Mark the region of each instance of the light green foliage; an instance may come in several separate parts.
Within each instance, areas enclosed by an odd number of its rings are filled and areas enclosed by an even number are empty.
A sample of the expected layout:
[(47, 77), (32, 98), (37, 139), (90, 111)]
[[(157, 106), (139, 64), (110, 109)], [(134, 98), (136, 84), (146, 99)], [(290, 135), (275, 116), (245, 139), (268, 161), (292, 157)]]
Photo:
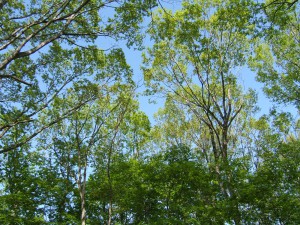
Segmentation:
[(299, 4), (297, 0), (293, 4), (288, 1), (283, 1), (281, 2), (272, 0), (260, 5), (260, 9), (263, 9), (264, 20), (257, 19), (257, 27), (262, 26), (261, 34), (262, 38), (256, 40), (254, 44), (255, 52), (251, 61), (252, 68), (257, 71), (257, 80), (264, 84), (264, 90), (267, 95), (276, 102), (294, 105), (299, 110), (299, 84), (300, 80), (299, 67), (299, 39), (300, 35), (299, 30)]
[[(155, 15), (153, 24), (148, 31), (155, 42), (152, 48), (144, 54), (144, 75), (146, 83), (151, 91), (168, 97), (167, 104), (182, 105), (173, 107), (174, 109), (182, 107), (182, 112), (173, 119), (174, 126), (187, 115), (196, 125), (192, 125), (198, 130), (199, 140), (209, 139), (210, 143), (205, 148), (207, 159), (211, 158), (217, 164), (221, 161), (226, 161), (228, 156), (234, 154), (234, 130), (244, 123), (236, 123), (240, 117), (247, 117), (254, 110), (253, 106), (255, 99), (252, 92), (245, 94), (237, 83), (236, 72), (239, 68), (245, 65), (250, 49), (248, 37), (254, 29), (248, 21), (251, 17), (250, 3), (230, 1), (226, 2), (212, 1), (184, 1), (182, 9), (174, 13), (170, 12), (160, 11)], [(170, 128), (175, 136), (180, 134), (176, 133), (176, 129), (184, 131), (180, 125), (174, 129)], [(240, 18), (236, 19), (237, 12), (243, 8), (242, 13), (238, 13)], [(192, 130), (188, 126), (185, 130)], [(172, 134), (167, 136), (172, 138)]]
[(189, 146), (191, 145), (191, 141), (193, 134), (197, 128), (195, 121), (191, 121), (192, 119), (188, 117), (187, 111), (173, 100), (173, 96), (169, 95), (171, 96), (166, 99), (165, 107), (160, 109), (155, 116), (156, 120), (156, 124), (153, 128), (151, 133), (152, 141), (156, 144), (159, 149), (165, 149), (173, 145), (182, 144)]
[(125, 114), (124, 121), (121, 125), (121, 131), (124, 135), (124, 149), (126, 149), (126, 153), (130, 153), (128, 154), (137, 157), (139, 157), (148, 142), (149, 142), (151, 125), (149, 120), (145, 113), (141, 111), (138, 111), (137, 104), (132, 104), (131, 106), (130, 104), (130, 109), (129, 113)]

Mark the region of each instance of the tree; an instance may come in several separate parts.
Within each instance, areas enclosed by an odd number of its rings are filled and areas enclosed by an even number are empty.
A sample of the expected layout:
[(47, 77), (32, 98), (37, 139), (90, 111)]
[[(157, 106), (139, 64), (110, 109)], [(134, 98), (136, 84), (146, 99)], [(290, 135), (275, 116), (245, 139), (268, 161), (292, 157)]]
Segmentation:
[[(245, 123), (242, 119), (251, 114), (255, 100), (252, 93), (244, 94), (241, 88), (237, 83), (237, 79), (234, 71), (245, 65), (250, 48), (247, 35), (251, 34), (253, 27), (249, 21), (251, 17), (250, 2), (229, 1), (220, 3), (219, 1), (184, 1), (182, 9), (173, 14), (168, 11), (161, 11), (156, 16), (149, 32), (155, 43), (144, 58), (144, 74), (146, 83), (152, 91), (163, 94), (175, 102), (185, 107), (185, 111), (194, 117), (197, 122), (198, 129), (202, 134), (206, 132), (210, 144), (204, 149), (206, 155), (213, 156), (208, 165), (214, 169), (223, 197), (230, 199), (238, 198), (231, 184), (233, 168), (229, 166), (233, 158), (239, 156), (238, 151), (239, 137), (233, 135), (235, 129), (240, 130)], [(239, 214), (238, 203), (232, 206), (228, 221), (233, 220), (237, 225), (242, 222)]]
[[(0, 146), (0, 153), (5, 153), (25, 144), (44, 130), (63, 119), (88, 102), (94, 100), (92, 96), (67, 108), (64, 113), (54, 120), (46, 124), (40, 124), (37, 118), (46, 109), (50, 107), (55, 97), (61, 95), (66, 91), (66, 87), (88, 75), (97, 74), (103, 63), (103, 50), (94, 44), (98, 38), (103, 36), (127, 40), (128, 45), (139, 45), (141, 37), (138, 31), (144, 16), (148, 15), (150, 9), (155, 6), (155, 1), (102, 1), (98, 2), (87, 0), (80, 2), (68, 0), (62, 1), (29, 1), (25, 2), (19, 1), (1, 1), (0, 10), (1, 10), (0, 61), (1, 90), (0, 95)], [(10, 132), (13, 127), (19, 127), (22, 123), (27, 125), (27, 134), (22, 134), (15, 142), (8, 146), (4, 146), (2, 140)], [(114, 8), (108, 17), (102, 16), (103, 11)]]
[[(93, 223), (100, 222), (104, 224), (113, 224), (117, 223), (126, 224), (130, 224), (133, 208), (137, 208), (134, 198), (139, 199), (140, 195), (135, 196), (139, 190), (140, 180), (140, 163), (142, 163), (143, 156), (141, 151), (147, 140), (147, 131), (149, 128), (149, 120), (142, 112), (138, 111), (138, 105), (136, 101), (132, 99), (126, 107), (126, 111), (122, 114), (120, 110), (125, 110), (120, 107), (117, 111), (108, 116), (106, 122), (106, 127), (108, 133), (102, 141), (94, 155), (93, 165), (94, 171), (89, 178), (87, 185), (87, 193), (89, 213), (88, 213), (89, 223)], [(118, 113), (121, 116), (116, 128), (114, 121)], [(140, 118), (143, 120), (136, 120)]]
[(42, 116), (43, 123), (50, 121), (70, 106), (82, 99), (88, 99), (91, 94), (96, 96), (95, 100), (86, 104), (63, 120), (51, 127), (42, 140), (46, 150), (50, 143), (50, 148), (57, 164), (62, 168), (60, 176), (76, 184), (79, 196), (81, 217), (81, 224), (86, 224), (86, 185), (88, 177), (88, 171), (91, 167), (93, 159), (97, 152), (102, 150), (101, 146), (105, 146), (109, 147), (108, 143), (112, 142), (117, 134), (120, 126), (131, 102), (135, 83), (131, 80), (132, 72), (130, 68), (126, 63), (124, 56), (120, 50), (112, 50), (106, 57), (106, 63), (102, 72), (98, 74), (99, 78), (94, 79), (99, 83), (86, 85), (80, 81), (68, 90), (68, 94), (61, 98), (55, 98), (52, 109)]
[[(81, 224), (86, 224), (86, 184), (88, 177), (88, 170), (90, 170), (94, 155), (106, 141), (110, 138), (111, 134), (115, 134), (118, 130), (118, 124), (125, 112), (127, 102), (117, 102), (106, 101), (98, 99), (95, 104), (89, 104), (85, 106), (79, 111), (75, 113), (64, 122), (52, 127), (51, 132), (47, 134), (49, 138), (53, 139), (52, 146), (54, 155), (57, 163), (62, 170), (60, 172), (63, 179), (71, 180), (77, 187), (77, 191), (73, 194), (77, 194), (80, 196), (73, 196), (78, 198), (80, 203), (81, 220)], [(111, 119), (108, 124), (104, 119)], [(112, 127), (108, 126), (111, 122)], [(60, 133), (64, 135), (59, 135)]]

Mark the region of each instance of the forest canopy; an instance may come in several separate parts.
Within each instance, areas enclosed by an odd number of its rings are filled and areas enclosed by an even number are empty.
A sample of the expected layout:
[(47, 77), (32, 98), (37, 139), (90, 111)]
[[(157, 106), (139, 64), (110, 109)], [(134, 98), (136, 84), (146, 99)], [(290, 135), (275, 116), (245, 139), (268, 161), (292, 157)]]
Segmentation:
[[(0, 1), (0, 223), (4, 225), (49, 224), (192, 224), (300, 224), (300, 122), (299, 118), (300, 102), (300, 53), (300, 3), (296, 0), (269, 0), (263, 1), (241, 0), (184, 0), (180, 1), (132, 0), (76, 0), (27, 0)], [(140, 109), (142, 99), (151, 99), (159, 98), (163, 103), (154, 116)], [(259, 114), (259, 108), (267, 108), (257, 100), (264, 94), (273, 104), (267, 113)], [(254, 88), (246, 89), (240, 81), (250, 76), (255, 77)], [(140, 66), (128, 64), (128, 48), (141, 62)]]

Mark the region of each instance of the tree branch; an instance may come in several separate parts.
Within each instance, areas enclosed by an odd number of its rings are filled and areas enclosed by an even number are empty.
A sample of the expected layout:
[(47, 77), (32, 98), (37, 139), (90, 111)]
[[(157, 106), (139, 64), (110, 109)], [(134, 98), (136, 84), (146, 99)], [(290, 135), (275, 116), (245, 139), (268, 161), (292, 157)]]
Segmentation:
[(5, 147), (0, 150), (0, 154), (3, 153), (5, 153), (16, 149), (17, 148), (22, 146), (27, 143), (46, 129), (59, 122), (71, 115), (74, 112), (93, 99), (89, 99), (85, 101), (80, 103), (76, 106), (69, 110), (61, 116), (47, 124), (47, 125), (42, 126), (39, 130), (36, 131), (32, 134), (27, 137), (25, 137), (25, 140), (18, 143), (13, 144), (9, 146)]
[(0, 74), (0, 79), (9, 79), (14, 80), (20, 83), (22, 83), (29, 86), (31, 86), (33, 85), (13, 75), (4, 75)]

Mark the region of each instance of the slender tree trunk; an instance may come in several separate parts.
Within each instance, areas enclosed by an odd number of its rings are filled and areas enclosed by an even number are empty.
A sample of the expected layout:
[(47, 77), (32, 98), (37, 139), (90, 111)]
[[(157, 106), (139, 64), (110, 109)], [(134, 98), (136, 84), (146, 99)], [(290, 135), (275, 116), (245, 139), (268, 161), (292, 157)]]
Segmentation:
[[(86, 174), (87, 166), (87, 162), (85, 159), (85, 164), (83, 167), (79, 166), (78, 170), (77, 183), (80, 196), (81, 206), (81, 225), (85, 225), (86, 223), (86, 211), (85, 200), (86, 182)], [(79, 158), (78, 162), (80, 163), (81, 158), (79, 153), (78, 160)], [(83, 173), (82, 171), (83, 169)]]
[(79, 180), (79, 187), (81, 202), (81, 225), (86, 225), (86, 203), (85, 199), (86, 187), (86, 179), (87, 163), (87, 159), (85, 159), (85, 164), (83, 170), (83, 174), (82, 180)]
[[(81, 209), (81, 225), (85, 225), (86, 223), (86, 215), (85, 198), (85, 182), (78, 179), (77, 182), (78, 185), (78, 189), (80, 193)], [(81, 176), (82, 175), (78, 176), (81, 177)], [(85, 168), (84, 170), (86, 170)]]
[(110, 190), (109, 197), (109, 201), (108, 218), (107, 225), (111, 225), (112, 219), (112, 197), (113, 193), (111, 180), (110, 167), (111, 159), (112, 149), (110, 148), (107, 168), (107, 173), (109, 185), (109, 192)]
[(109, 216), (108, 214), (108, 220), (107, 224), (110, 225), (111, 225), (112, 213), (112, 203), (110, 200), (108, 212)]
[(85, 200), (85, 193), (81, 193), (80, 196), (81, 194), (81, 225), (85, 225), (86, 223), (86, 215)]

